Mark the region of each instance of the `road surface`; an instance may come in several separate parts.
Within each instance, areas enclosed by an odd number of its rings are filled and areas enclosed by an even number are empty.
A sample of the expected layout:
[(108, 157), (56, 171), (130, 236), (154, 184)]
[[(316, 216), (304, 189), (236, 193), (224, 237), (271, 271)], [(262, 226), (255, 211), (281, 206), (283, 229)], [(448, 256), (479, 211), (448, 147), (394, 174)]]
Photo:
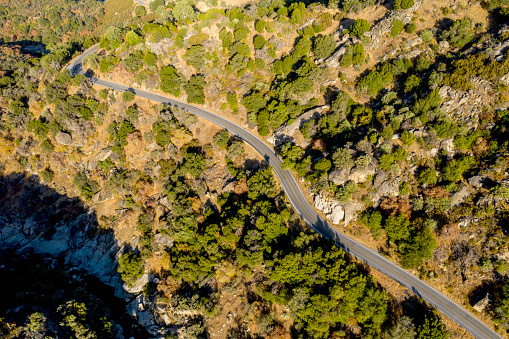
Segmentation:
[(98, 47), (97, 45), (87, 50), (67, 67), (73, 75), (80, 73), (86, 75), (97, 85), (124, 92), (128, 90), (141, 97), (185, 110), (220, 126), (224, 128), (234, 135), (248, 143), (258, 151), (273, 168), (281, 183), (294, 209), (307, 224), (318, 233), (327, 238), (333, 240), (336, 244), (347, 252), (404, 286), (462, 327), (476, 338), (481, 339), (500, 339), (500, 336), (470, 313), (436, 290), (400, 267), (386, 259), (377, 252), (363, 245), (335, 229), (319, 216), (317, 212), (311, 207), (292, 174), (289, 170), (282, 169), (282, 161), (278, 155), (260, 139), (247, 130), (230, 121), (204, 109), (167, 97), (96, 78), (85, 73), (82, 67), (82, 61), (84, 57), (96, 51)]

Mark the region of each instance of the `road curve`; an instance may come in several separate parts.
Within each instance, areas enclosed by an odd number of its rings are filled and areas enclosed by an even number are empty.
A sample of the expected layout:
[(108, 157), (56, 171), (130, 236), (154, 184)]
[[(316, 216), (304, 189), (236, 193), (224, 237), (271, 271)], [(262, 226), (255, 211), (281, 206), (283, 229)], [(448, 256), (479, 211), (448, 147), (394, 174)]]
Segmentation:
[(502, 339), (499, 335), (470, 313), (430, 286), (403, 269), (386, 259), (377, 252), (363, 245), (333, 228), (324, 220), (319, 215), (309, 204), (291, 172), (282, 168), (282, 161), (276, 153), (257, 137), (245, 129), (213, 113), (198, 107), (171, 98), (96, 78), (85, 73), (82, 67), (82, 61), (84, 57), (95, 52), (99, 46), (95, 45), (86, 51), (66, 67), (74, 75), (80, 73), (85, 75), (98, 85), (123, 92), (128, 90), (141, 97), (185, 110), (220, 126), (224, 128), (234, 135), (248, 143), (258, 151), (273, 168), (281, 183), (294, 209), (311, 228), (323, 236), (334, 241), (337, 246), (404, 286), (448, 317), (476, 338), (481, 339)]

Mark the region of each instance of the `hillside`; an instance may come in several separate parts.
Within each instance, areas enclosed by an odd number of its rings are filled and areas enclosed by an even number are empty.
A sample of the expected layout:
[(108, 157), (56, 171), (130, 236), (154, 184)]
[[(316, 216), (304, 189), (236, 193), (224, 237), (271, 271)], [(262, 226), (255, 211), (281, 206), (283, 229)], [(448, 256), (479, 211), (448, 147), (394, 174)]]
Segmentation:
[[(84, 60), (85, 71), (98, 77), (200, 105), (258, 134), (275, 149), (298, 178), (311, 203), (339, 230), (380, 252), (454, 300), (507, 338), (509, 311), (509, 250), (506, 242), (509, 190), (507, 126), (509, 99), (509, 49), (508, 4), (503, 1), (478, 2), (401, 0), (380, 4), (363, 0), (307, 4), (262, 1), (235, 8), (230, 2), (153, 1), (145, 7), (121, 0), (110, 0), (103, 4), (92, 1), (60, 2), (51, 10), (43, 5), (5, 1), (0, 3), (3, 49), (0, 59), (1, 169), (1, 244), (21, 254), (30, 251), (60, 259), (97, 277), (126, 301), (126, 309), (152, 336), (190, 338), (297, 338), (302, 337), (465, 338), (464, 331), (432, 310), (410, 292), (359, 263), (310, 230), (296, 214), (264, 159), (251, 148), (216, 126), (180, 110), (137, 98), (130, 92), (119, 93), (97, 87), (81, 74), (74, 78), (62, 68), (85, 49), (98, 42), (100, 50)], [(5, 308), (0, 316), (16, 324), (16, 333), (2, 321), (4, 334), (29, 336), (30, 314), (12, 318)], [(80, 336), (66, 326), (46, 333)], [(78, 213), (67, 207), (66, 198), (84, 204)], [(95, 337), (108, 337), (103, 330), (90, 318)]]

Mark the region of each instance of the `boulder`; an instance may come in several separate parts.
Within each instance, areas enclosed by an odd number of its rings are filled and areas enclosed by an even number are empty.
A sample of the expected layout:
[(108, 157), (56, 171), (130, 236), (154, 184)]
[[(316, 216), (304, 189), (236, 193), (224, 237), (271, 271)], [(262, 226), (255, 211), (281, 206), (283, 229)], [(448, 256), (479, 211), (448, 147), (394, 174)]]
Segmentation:
[(451, 207), (457, 206), (458, 205), (462, 203), (469, 195), (470, 194), (466, 186), (463, 186), (460, 190), (453, 194), (451, 198)]
[(101, 203), (110, 200), (114, 199), (114, 196), (110, 189), (103, 189), (98, 192), (92, 197), (92, 201), (95, 203)]
[(344, 169), (336, 169), (330, 172), (329, 175), (329, 180), (331, 181), (335, 184), (339, 186), (344, 184), (348, 179), (349, 177), (350, 169), (342, 168)]
[(359, 183), (367, 181), (369, 176), (373, 175), (377, 172), (373, 166), (370, 166), (366, 168), (361, 168), (357, 167), (353, 168), (350, 172), (348, 179), (353, 181), (357, 183)]
[(297, 117), (293, 123), (289, 125), (284, 125), (278, 128), (267, 140), (276, 147), (284, 143), (292, 140), (294, 135), (302, 126), (306, 122), (312, 119), (318, 118), (322, 115), (325, 110), (329, 109), (330, 105), (324, 105), (308, 111), (304, 113)]
[(104, 161), (109, 157), (110, 157), (113, 152), (112, 151), (110, 148), (104, 148), (106, 149), (102, 149), (95, 157), (95, 160), (98, 161)]
[(473, 305), (472, 306), (476, 311), (481, 312), (489, 305), (490, 299), (489, 294), (486, 294), (486, 296)]
[(166, 248), (170, 248), (172, 247), (174, 242), (173, 238), (167, 235), (160, 233), (158, 233), (154, 235), (154, 243), (160, 247)]
[(483, 184), (483, 177), (479, 176), (474, 176), (468, 179), (468, 183), (476, 188), (481, 188)]
[(347, 225), (353, 220), (357, 214), (357, 212), (362, 210), (365, 206), (361, 203), (355, 202), (348, 202), (344, 204), (344, 224)]
[(345, 213), (342, 207), (338, 201), (328, 198), (321, 194), (317, 194), (319, 195), (315, 195), (314, 202), (315, 207), (323, 212), (330, 221), (334, 224), (340, 224), (338, 223), (344, 219)]
[(340, 61), (343, 56), (346, 52), (346, 47), (343, 46), (338, 49), (338, 50), (325, 60), (325, 65), (332, 68), (336, 68), (340, 66)]
[(143, 292), (144, 287), (152, 278), (148, 273), (144, 273), (143, 275), (136, 280), (132, 286), (129, 286), (126, 284), (123, 285), (125, 291), (134, 294)]
[(68, 145), (71, 143), (72, 139), (71, 135), (67, 133), (63, 132), (58, 132), (55, 136), (56, 143), (60, 145)]
[(442, 141), (441, 141), (439, 149), (447, 152), (449, 156), (450, 155), (454, 155), (454, 151), (455, 147), (453, 141), (455, 140), (452, 138), (448, 139), (446, 139)]

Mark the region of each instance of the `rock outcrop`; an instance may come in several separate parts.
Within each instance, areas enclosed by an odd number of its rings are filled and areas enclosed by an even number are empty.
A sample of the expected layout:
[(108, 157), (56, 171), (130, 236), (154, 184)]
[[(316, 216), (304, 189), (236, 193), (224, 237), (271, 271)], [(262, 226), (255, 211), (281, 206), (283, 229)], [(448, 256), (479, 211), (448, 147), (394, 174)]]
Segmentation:
[(68, 145), (71, 143), (72, 139), (71, 135), (67, 133), (63, 132), (59, 132), (55, 135), (55, 139), (58, 145)]
[(325, 110), (329, 109), (329, 105), (325, 105), (313, 109), (306, 112), (297, 117), (293, 123), (289, 125), (284, 125), (280, 127), (267, 139), (269, 142), (277, 147), (284, 143), (289, 142), (294, 140), (294, 135), (302, 126), (306, 122), (312, 119), (318, 118), (323, 114)]
[(314, 198), (314, 203), (315, 207), (323, 212), (330, 221), (334, 224), (338, 224), (344, 219), (345, 213), (341, 205), (338, 201), (326, 197), (322, 194), (317, 194)]

